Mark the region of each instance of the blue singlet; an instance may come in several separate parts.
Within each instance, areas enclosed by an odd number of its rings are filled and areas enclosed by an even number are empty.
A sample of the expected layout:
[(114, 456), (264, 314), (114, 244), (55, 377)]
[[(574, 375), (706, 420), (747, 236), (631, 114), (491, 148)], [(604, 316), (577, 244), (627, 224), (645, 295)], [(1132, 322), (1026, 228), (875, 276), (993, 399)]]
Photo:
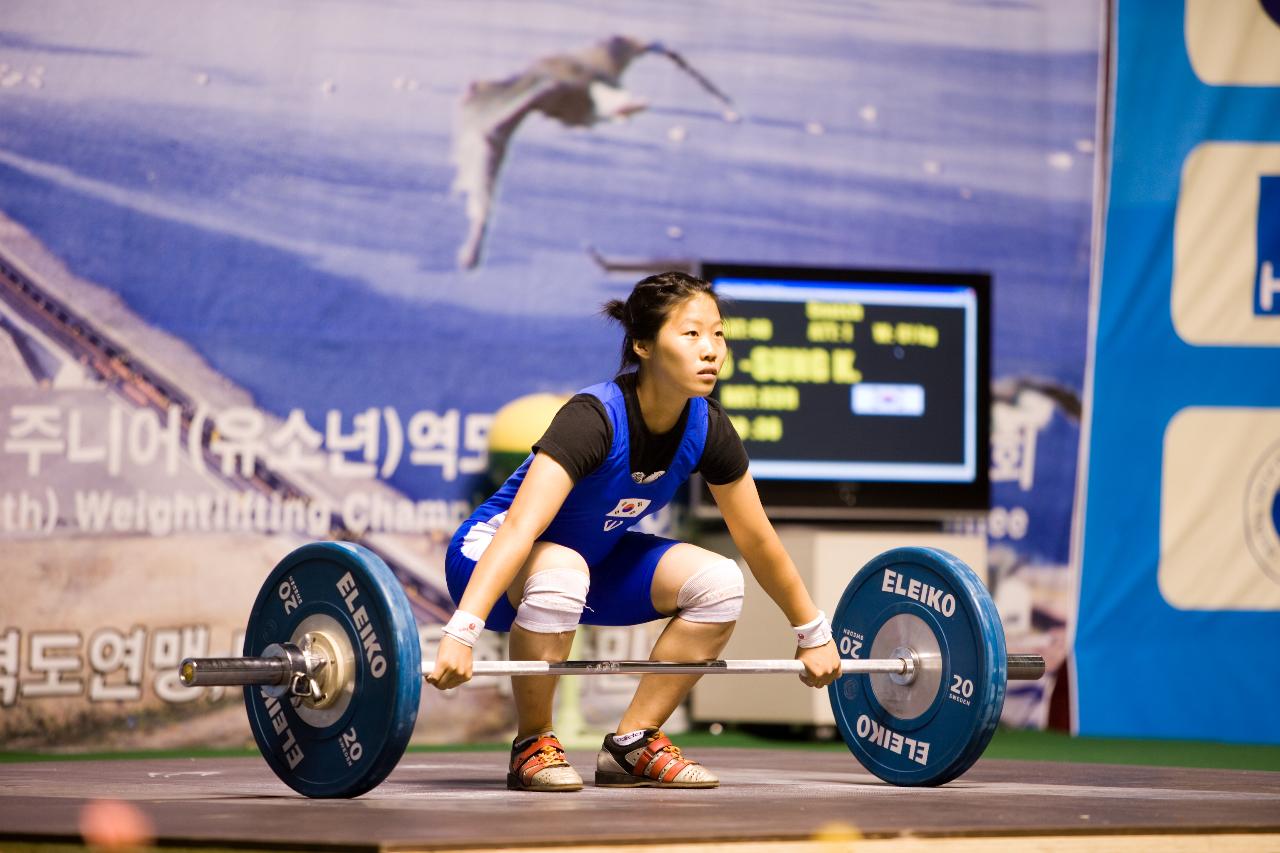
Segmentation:
[[(650, 587), (659, 559), (676, 541), (630, 530), (640, 519), (666, 506), (700, 462), (708, 433), (707, 401), (701, 397), (692, 397), (684, 435), (665, 473), (650, 482), (637, 483), (631, 472), (629, 426), (623, 391), (612, 381), (582, 389), (602, 402), (612, 426), (612, 442), (605, 462), (575, 485), (557, 514), (539, 540), (570, 547), (584, 558), (591, 572), (591, 586), (581, 623), (597, 625), (634, 625), (663, 617), (652, 605)], [(456, 604), (460, 600), (476, 564), (503, 520), (533, 458), (531, 454), (491, 498), (482, 504), (456, 532), (446, 552), (446, 574), (449, 591)], [(516, 612), (505, 595), (496, 602), (485, 624), (490, 630), (509, 631)]]

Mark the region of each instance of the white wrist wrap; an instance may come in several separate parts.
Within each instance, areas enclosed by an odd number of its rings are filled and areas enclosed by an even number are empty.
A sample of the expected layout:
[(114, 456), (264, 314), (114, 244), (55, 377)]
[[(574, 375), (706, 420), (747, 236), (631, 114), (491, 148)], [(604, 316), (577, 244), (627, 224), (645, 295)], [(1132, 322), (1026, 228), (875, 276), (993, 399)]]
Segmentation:
[(818, 615), (813, 621), (801, 626), (793, 626), (797, 641), (797, 645), (801, 648), (812, 648), (822, 646), (831, 641), (832, 637), (831, 625), (824, 612), (819, 611)]
[(442, 629), (443, 634), (447, 635), (469, 647), (473, 647), (484, 628), (485, 621), (474, 615), (458, 609)]

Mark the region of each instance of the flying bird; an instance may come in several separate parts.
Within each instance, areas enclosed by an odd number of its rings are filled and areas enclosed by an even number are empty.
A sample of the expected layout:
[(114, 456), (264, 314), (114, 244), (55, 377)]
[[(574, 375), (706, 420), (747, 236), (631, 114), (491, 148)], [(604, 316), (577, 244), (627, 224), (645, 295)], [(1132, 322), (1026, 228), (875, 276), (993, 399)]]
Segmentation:
[(525, 117), (536, 111), (569, 126), (589, 127), (604, 120), (621, 120), (648, 107), (648, 101), (622, 89), (620, 78), (631, 62), (644, 53), (666, 56), (727, 107), (733, 102), (678, 53), (657, 42), (648, 42), (624, 36), (614, 36), (581, 51), (541, 58), (525, 71), (502, 80), (472, 82), (463, 96), (455, 130), (453, 157), (456, 173), (452, 190), (465, 195), (469, 231), (458, 253), (459, 267), (470, 269), (479, 263), (498, 178), (511, 137)]

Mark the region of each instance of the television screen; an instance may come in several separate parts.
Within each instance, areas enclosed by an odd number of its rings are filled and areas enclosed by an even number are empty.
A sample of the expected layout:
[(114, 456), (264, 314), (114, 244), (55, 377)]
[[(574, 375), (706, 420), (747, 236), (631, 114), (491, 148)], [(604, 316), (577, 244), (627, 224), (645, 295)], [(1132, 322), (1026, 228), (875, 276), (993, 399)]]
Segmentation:
[[(714, 393), (743, 438), (765, 508), (775, 517), (938, 517), (988, 509), (989, 331), (990, 275), (972, 273), (772, 267), (705, 263), (701, 271), (720, 295), (729, 354)], [(703, 483), (693, 489), (695, 514), (715, 515), (714, 505)]]

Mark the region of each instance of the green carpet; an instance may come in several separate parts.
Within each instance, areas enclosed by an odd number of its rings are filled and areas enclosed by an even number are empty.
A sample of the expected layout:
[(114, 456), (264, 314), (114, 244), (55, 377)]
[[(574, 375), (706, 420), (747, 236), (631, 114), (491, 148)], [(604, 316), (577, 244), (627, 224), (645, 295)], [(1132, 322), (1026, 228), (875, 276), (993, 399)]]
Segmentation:
[(1073, 737), (1066, 733), (999, 729), (983, 757), (1006, 759), (1201, 768), (1280, 771), (1280, 745), (1227, 744), (1203, 741), (1182, 741), (1084, 737)]
[[(999, 759), (1273, 771), (1280, 772), (1280, 745), (1223, 744), (1215, 742), (1076, 737), (1060, 732), (1001, 729), (997, 730), (983, 757)], [(838, 740), (815, 740), (802, 733), (771, 731), (765, 733), (731, 727), (717, 736), (701, 729), (678, 735), (680, 746), (690, 752), (700, 747), (785, 748), (843, 751), (848, 748)], [(184, 750), (76, 753), (0, 751), (0, 762), (190, 758), (257, 756), (254, 749), (215, 749), (211, 750)], [(509, 748), (504, 742), (441, 746), (414, 746), (408, 751), (418, 753), (453, 751), (501, 751)]]
[[(982, 757), (999, 759), (1203, 768), (1280, 771), (1280, 745), (1223, 744), (1218, 742), (1075, 737), (1063, 732), (1006, 729), (1001, 727), (997, 731)], [(697, 746), (784, 747), (843, 750), (848, 749), (842, 741), (817, 741), (764, 736), (730, 727), (718, 736), (705, 731), (685, 733), (678, 738), (681, 746), (691, 751)]]

